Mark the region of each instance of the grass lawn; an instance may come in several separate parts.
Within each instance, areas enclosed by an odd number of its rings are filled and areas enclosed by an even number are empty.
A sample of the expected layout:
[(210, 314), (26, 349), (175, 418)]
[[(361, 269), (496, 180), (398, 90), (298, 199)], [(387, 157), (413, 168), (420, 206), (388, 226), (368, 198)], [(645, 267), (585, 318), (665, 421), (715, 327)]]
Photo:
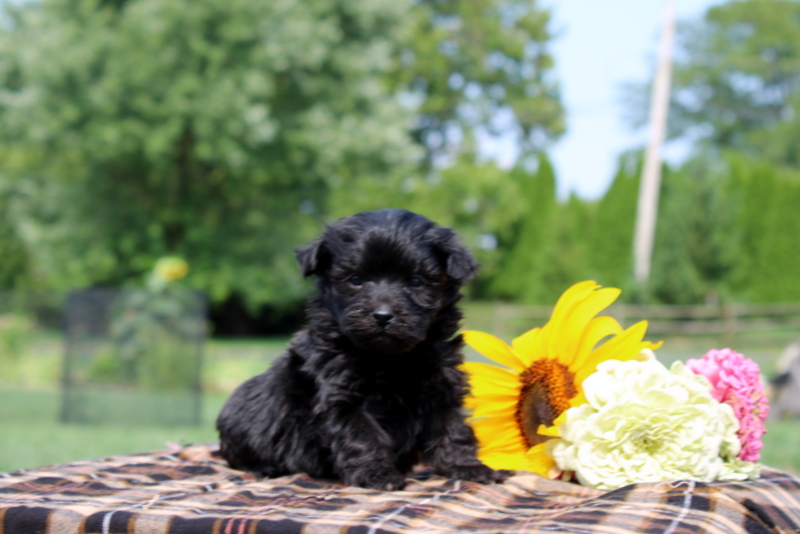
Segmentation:
[(196, 426), (162, 425), (97, 425), (63, 424), (58, 418), (61, 405), (61, 396), (58, 390), (58, 380), (61, 370), (61, 340), (56, 337), (49, 336), (31, 343), (30, 354), (20, 359), (15, 369), (11, 370), (13, 381), (7, 379), (0, 381), (0, 472), (114, 455), (137, 453), (165, 449), (168, 442), (180, 444), (199, 443), (217, 440), (214, 421), (227, 396), (237, 385), (256, 374), (263, 372), (285, 348), (288, 338), (278, 338), (263, 340), (210, 341), (206, 344), (203, 371), (203, 387), (202, 425)]
[(800, 422), (793, 420), (785, 420), (781, 421), (768, 421), (767, 426), (768, 433), (763, 437), (764, 447), (761, 451), (761, 464), (790, 472), (800, 476), (800, 453), (796, 445), (800, 440)]
[(0, 393), (0, 472), (94, 458), (166, 449), (166, 442), (181, 444), (209, 442), (217, 439), (214, 427), (214, 420), (227, 395), (220, 393), (206, 394), (203, 403), (203, 423), (199, 426), (168, 426), (96, 425), (65, 424), (58, 421), (60, 394), (54, 391), (38, 391), (3, 389)]
[[(0, 377), (0, 472), (79, 460), (165, 449), (167, 442), (182, 444), (216, 441), (214, 421), (228, 394), (241, 382), (263, 371), (285, 348), (288, 338), (260, 340), (212, 340), (205, 345), (203, 373), (203, 416), (201, 426), (94, 425), (62, 424), (58, 420), (61, 399), (58, 390), (58, 379), (61, 369), (61, 340), (53, 336), (30, 343), (30, 354), (19, 360), (17, 367)], [(800, 423), (791, 420), (769, 422), (761, 463), (800, 474), (800, 450), (790, 444), (800, 442)], [(796, 332), (787, 332), (780, 337), (753, 336), (736, 340), (735, 348), (756, 360), (766, 373), (770, 373), (781, 350), (796, 336)], [(708, 349), (719, 345), (716, 339), (668, 339), (658, 352), (659, 358), (667, 364), (674, 360), (700, 356)], [(466, 328), (492, 331), (491, 318), (488, 310), (467, 305)], [(482, 360), (481, 356), (467, 349), (467, 359)]]
[[(78, 460), (166, 449), (166, 443), (188, 444), (216, 441), (217, 437), (214, 427), (214, 419), (228, 394), (214, 393), (205, 395), (203, 424), (199, 426), (140, 426), (110, 425), (104, 426), (64, 424), (57, 421), (60, 397), (56, 392), (13, 390), (0, 390), (0, 472), (4, 472)], [(794, 420), (769, 422), (762, 452), (762, 464), (800, 474), (800, 455), (795, 447), (786, 445), (800, 442), (800, 424)]]

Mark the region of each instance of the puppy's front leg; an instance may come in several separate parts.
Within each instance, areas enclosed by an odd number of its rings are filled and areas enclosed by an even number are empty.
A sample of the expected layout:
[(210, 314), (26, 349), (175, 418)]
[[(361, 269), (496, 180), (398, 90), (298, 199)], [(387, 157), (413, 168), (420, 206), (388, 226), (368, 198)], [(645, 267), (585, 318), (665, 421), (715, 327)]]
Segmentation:
[(454, 409), (449, 411), (442, 413), (426, 427), (425, 441), (423, 445), (423, 462), (430, 464), (438, 474), (454, 479), (467, 480), (486, 484), (505, 481), (509, 473), (502, 470), (494, 470), (483, 464), (477, 458), (477, 441), (471, 428), (465, 423), (459, 409)]
[(400, 490), (405, 484), (405, 478), (396, 468), (392, 450), (393, 443), (390, 437), (369, 413), (355, 406), (340, 406), (327, 410), (323, 418), (330, 441), (335, 471), (346, 484), (373, 489), (390, 490)]

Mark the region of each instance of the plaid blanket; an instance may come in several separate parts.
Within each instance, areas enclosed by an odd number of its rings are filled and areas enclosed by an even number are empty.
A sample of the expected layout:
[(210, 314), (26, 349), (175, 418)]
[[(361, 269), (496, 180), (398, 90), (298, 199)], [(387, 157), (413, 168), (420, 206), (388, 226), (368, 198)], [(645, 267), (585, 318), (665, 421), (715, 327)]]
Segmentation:
[(383, 492), (345, 486), (300, 475), (257, 481), (251, 475), (231, 469), (214, 454), (215, 445), (199, 445), (175, 451), (117, 457), (0, 474), (0, 534), (21, 533), (232, 534), (320, 532), (377, 533), (406, 531), (531, 532), (607, 533), (648, 532), (669, 533), (800, 532), (800, 481), (787, 473), (765, 469), (760, 480), (744, 483), (703, 483), (684, 481), (630, 485), (607, 493), (519, 472), (502, 485), (484, 485), (440, 478), (425, 470), (414, 473), (403, 491)]

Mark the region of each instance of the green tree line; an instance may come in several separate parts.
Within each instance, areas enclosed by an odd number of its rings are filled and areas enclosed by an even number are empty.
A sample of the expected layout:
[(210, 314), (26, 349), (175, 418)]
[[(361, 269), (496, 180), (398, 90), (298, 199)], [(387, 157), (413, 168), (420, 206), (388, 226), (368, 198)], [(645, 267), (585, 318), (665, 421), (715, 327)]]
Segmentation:
[[(623, 155), (611, 186), (601, 200), (556, 199), (556, 172), (546, 154), (565, 129), (564, 111), (548, 45), (552, 41), (551, 14), (538, 0), (310, 0), (306, 2), (263, 2), (255, 0), (34, 0), (3, 5), (0, 48), (0, 287), (61, 291), (77, 287), (139, 285), (159, 256), (183, 256), (192, 267), (185, 282), (220, 303), (236, 296), (251, 306), (293, 306), (311, 289), (295, 269), (293, 249), (307, 242), (330, 220), (362, 210), (392, 207), (411, 209), (458, 230), (484, 267), (470, 291), (475, 298), (551, 304), (568, 285), (585, 278), (625, 289), (626, 299), (681, 304), (721, 299), (747, 301), (800, 300), (800, 283), (792, 273), (800, 239), (795, 207), (800, 199), (800, 135), (795, 118), (800, 110), (800, 3), (793, 0), (737, 0), (716, 6), (681, 30), (682, 53), (676, 66), (671, 132), (691, 139), (697, 149), (681, 167), (665, 167), (651, 280), (645, 288), (632, 282), (632, 246), (641, 157), (636, 151)], [(512, 136), (520, 152), (519, 164), (508, 171), (485, 159), (476, 138), (486, 134)], [(646, 107), (647, 86), (634, 89), (630, 114)]]
[[(35, 0), (3, 3), (0, 48), (0, 287), (29, 287), (58, 291), (85, 286), (114, 286), (140, 283), (159, 256), (183, 256), (192, 267), (185, 283), (208, 293), (215, 303), (237, 296), (251, 306), (291, 304), (310, 289), (298, 277), (292, 250), (313, 238), (325, 222), (346, 214), (419, 197), (421, 188), (440, 189), (437, 180), (450, 184), (454, 171), (439, 171), (455, 160), (462, 175), (485, 172), (474, 160), (476, 132), (514, 136), (523, 153), (538, 150), (564, 132), (563, 110), (548, 48), (550, 13), (536, 0), (311, 0), (303, 2), (265, 2), (258, 0)], [(487, 185), (496, 172), (463, 194), (491, 196)], [(501, 111), (508, 119), (501, 126), (493, 118)], [(483, 233), (499, 230), (493, 220)]]

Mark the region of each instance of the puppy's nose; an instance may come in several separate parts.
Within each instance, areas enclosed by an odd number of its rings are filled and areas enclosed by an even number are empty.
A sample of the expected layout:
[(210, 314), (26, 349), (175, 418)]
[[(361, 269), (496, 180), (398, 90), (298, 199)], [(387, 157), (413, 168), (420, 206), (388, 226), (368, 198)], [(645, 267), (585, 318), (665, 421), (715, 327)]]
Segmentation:
[(389, 307), (385, 305), (381, 305), (372, 312), (372, 316), (380, 326), (385, 326), (391, 322), (394, 317), (394, 313), (392, 311)]

